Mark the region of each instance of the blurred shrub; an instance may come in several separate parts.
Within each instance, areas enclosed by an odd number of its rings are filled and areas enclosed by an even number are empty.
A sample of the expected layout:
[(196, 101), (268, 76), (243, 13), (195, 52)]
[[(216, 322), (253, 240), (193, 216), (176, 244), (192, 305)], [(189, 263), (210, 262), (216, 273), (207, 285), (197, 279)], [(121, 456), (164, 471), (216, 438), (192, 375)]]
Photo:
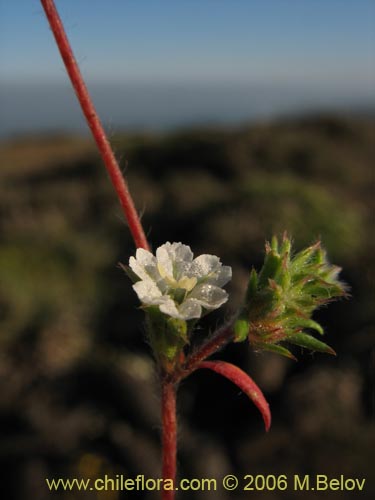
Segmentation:
[[(7, 480), (7, 498), (31, 498), (36, 490), (30, 476), (76, 475), (86, 468), (133, 474), (142, 473), (147, 465), (149, 474), (158, 475), (158, 414), (155, 383), (147, 346), (143, 343), (137, 302), (126, 277), (116, 265), (127, 260), (134, 249), (110, 185), (89, 140), (64, 137), (17, 139), (1, 145), (2, 167), (0, 174), (0, 429), (0, 457)], [(312, 118), (233, 129), (197, 129), (164, 134), (128, 134), (112, 138), (119, 158), (127, 158), (129, 182), (154, 247), (168, 240), (185, 242), (198, 252), (215, 253), (234, 268), (233, 303), (239, 298), (251, 265), (260, 263), (264, 240), (285, 230), (294, 236), (297, 248), (321, 237), (333, 261), (344, 266), (344, 277), (350, 282), (354, 299), (321, 312), (322, 321), (346, 373), (355, 373), (347, 385), (356, 396), (357, 409), (345, 418), (345, 429), (356, 426), (356, 439), (371, 450), (373, 435), (365, 417), (374, 413), (371, 403), (374, 375), (371, 363), (374, 341), (372, 319), (374, 264), (372, 163), (374, 156), (374, 121), (323, 117)], [(260, 427), (239, 398), (223, 406), (220, 399), (227, 388), (205, 377), (186, 382), (181, 394), (181, 404), (190, 421), (183, 423), (182, 473), (211, 476), (213, 463), (225, 473), (227, 468), (248, 464), (256, 446), (259, 469), (271, 474), (275, 456), (283, 456), (283, 462), (294, 472), (303, 461), (296, 449), (289, 450), (293, 430), (288, 423), (287, 407), (296, 422), (305, 417), (303, 392), (306, 380), (312, 387), (308, 358), (294, 367), (283, 361), (270, 380), (273, 363), (234, 346), (226, 351), (269, 388), (277, 430), (253, 444), (253, 435)], [(308, 424), (324, 436), (324, 440), (315, 435), (309, 472), (323, 473), (322, 446), (332, 446), (332, 454), (351, 449), (351, 436), (337, 431), (331, 442), (326, 430), (333, 420), (339, 427), (342, 404), (337, 411), (332, 407), (326, 422), (310, 414)], [(346, 379), (331, 375), (322, 364), (319, 380), (329, 379), (329, 390), (319, 392), (318, 409), (330, 404), (331, 395), (342, 388)], [(293, 405), (284, 379), (298, 375), (298, 382), (291, 390), (303, 403)], [(309, 446), (311, 435), (298, 434), (299, 447)], [(202, 459), (199, 471), (194, 466), (198, 445)], [(39, 483), (38, 498), (48, 498), (43, 486)], [(219, 320), (214, 314), (208, 328)]]

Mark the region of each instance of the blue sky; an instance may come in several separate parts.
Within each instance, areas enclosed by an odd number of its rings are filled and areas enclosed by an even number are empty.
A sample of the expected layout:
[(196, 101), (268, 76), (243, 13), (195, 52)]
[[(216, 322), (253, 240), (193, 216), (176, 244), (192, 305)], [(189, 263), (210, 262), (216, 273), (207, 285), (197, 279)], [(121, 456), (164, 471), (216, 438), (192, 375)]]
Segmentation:
[[(196, 123), (233, 123), (297, 113), (331, 110), (375, 111), (375, 0), (56, 0), (57, 5), (75, 53), (103, 120), (113, 130), (125, 127), (158, 128), (190, 125)], [(37, 130), (85, 130), (84, 124), (39, 0), (0, 0), (0, 136)]]
[[(57, 4), (79, 61), (86, 76), (94, 81), (196, 81), (261, 82), (265, 81), (288, 82), (336, 83), (340, 85), (369, 85), (375, 83), (375, 0), (119, 0), (57, 0)], [(62, 65), (51, 37), (40, 5), (37, 0), (0, 0), (0, 52), (1, 78), (10, 81), (19, 79), (37, 81), (44, 79), (58, 81), (62, 79)]]

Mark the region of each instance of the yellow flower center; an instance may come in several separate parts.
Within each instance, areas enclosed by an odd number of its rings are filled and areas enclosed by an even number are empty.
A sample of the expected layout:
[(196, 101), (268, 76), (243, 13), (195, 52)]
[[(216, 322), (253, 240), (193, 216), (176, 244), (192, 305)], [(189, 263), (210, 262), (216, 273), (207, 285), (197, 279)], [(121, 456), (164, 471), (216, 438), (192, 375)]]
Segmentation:
[(197, 277), (192, 277), (190, 278), (185, 276), (178, 280), (177, 280), (172, 276), (169, 275), (160, 263), (156, 265), (161, 276), (167, 283), (171, 287), (177, 289), (183, 289), (188, 292), (192, 290), (196, 286), (197, 282)]

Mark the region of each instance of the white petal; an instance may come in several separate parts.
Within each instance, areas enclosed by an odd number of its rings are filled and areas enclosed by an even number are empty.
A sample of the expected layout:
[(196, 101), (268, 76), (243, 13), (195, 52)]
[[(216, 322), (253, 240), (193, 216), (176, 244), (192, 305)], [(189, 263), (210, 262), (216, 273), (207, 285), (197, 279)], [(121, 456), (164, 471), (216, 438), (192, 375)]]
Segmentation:
[(204, 254), (197, 257), (193, 262), (191, 268), (191, 273), (199, 279), (204, 282), (210, 284), (221, 286), (225, 285), (231, 278), (232, 274), (231, 266), (222, 266), (220, 260), (217, 256), (206, 254)]
[(141, 248), (136, 251), (136, 258), (130, 257), (129, 261), (129, 265), (133, 271), (138, 277), (142, 279), (146, 279), (150, 278), (156, 281), (160, 280), (160, 276), (157, 270), (156, 265), (156, 258), (149, 252)]
[(194, 259), (192, 266), (192, 270), (195, 276), (199, 278), (206, 276), (211, 273), (217, 271), (221, 265), (220, 260), (217, 256), (213, 255), (206, 254), (202, 254)]
[(150, 252), (142, 248), (138, 248), (136, 252), (136, 258), (139, 264), (144, 266), (146, 265), (155, 264), (155, 256)]
[(231, 280), (232, 276), (232, 268), (229, 266), (221, 266), (219, 270), (215, 279), (210, 279), (206, 282), (214, 284), (220, 287), (224, 285), (229, 281)]
[(146, 279), (148, 280), (143, 280), (138, 282), (133, 285), (133, 288), (137, 294), (140, 301), (144, 304), (159, 304), (163, 296), (161, 292), (155, 283), (155, 282), (150, 279)]
[(202, 314), (202, 308), (198, 301), (194, 299), (186, 299), (179, 307), (179, 313), (181, 317), (181, 319), (187, 320), (196, 318), (200, 318)]
[(156, 250), (156, 256), (158, 260), (162, 263), (167, 261), (176, 262), (191, 262), (193, 259), (193, 253), (188, 245), (184, 245), (181, 243), (169, 243), (169, 241), (163, 245)]
[(193, 258), (193, 254), (190, 247), (179, 242), (177, 243), (173, 243), (171, 246), (171, 252), (172, 252), (174, 256), (174, 260), (177, 262), (191, 262)]
[(161, 312), (175, 318), (179, 319), (183, 319), (180, 314), (178, 310), (174, 301), (170, 298), (167, 298), (169, 299), (162, 304), (161, 304), (159, 308)]
[[(232, 274), (230, 266), (223, 266), (217, 256), (206, 254), (200, 256), (193, 260), (193, 254), (189, 246), (178, 243), (167, 242), (156, 250), (156, 257), (144, 249), (138, 249), (135, 257), (129, 258), (129, 264), (132, 270), (141, 280), (133, 285), (134, 289), (142, 303), (146, 305), (158, 305), (161, 312), (172, 317), (185, 320), (202, 317), (202, 307), (207, 310), (212, 310), (217, 308), (227, 301), (229, 295), (220, 287), (230, 280)], [(175, 302), (172, 294), (178, 287), (188, 292), (187, 298), (180, 305)]]
[(196, 286), (193, 290), (189, 295), (188, 298), (193, 298), (197, 300), (204, 308), (209, 309), (215, 309), (219, 307), (223, 304), (228, 300), (228, 295), (226, 291), (212, 284), (203, 283)]
[(174, 276), (177, 282), (178, 281), (185, 277), (194, 277), (191, 273), (191, 268), (192, 264), (191, 262), (181, 261), (175, 261), (174, 266)]
[(129, 265), (133, 272), (141, 279), (147, 279), (150, 277), (145, 269), (134, 257), (130, 257), (129, 261)]
[(160, 305), (160, 311), (172, 317), (183, 320), (188, 320), (201, 317), (202, 313), (202, 308), (200, 304), (194, 299), (189, 299), (179, 306), (177, 307), (174, 301), (171, 298), (169, 301), (164, 303)]
[(160, 247), (156, 251), (156, 257), (158, 264), (159, 272), (163, 275), (167, 275), (173, 278), (173, 260), (171, 256), (169, 250), (168, 252), (170, 243), (166, 243)]

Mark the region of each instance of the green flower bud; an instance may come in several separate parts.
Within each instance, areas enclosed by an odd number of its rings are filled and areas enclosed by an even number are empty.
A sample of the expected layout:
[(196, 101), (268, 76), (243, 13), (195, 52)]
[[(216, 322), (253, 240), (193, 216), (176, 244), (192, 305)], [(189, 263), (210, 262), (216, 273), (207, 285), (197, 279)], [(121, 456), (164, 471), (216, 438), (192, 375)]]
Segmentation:
[(327, 259), (325, 251), (318, 242), (293, 256), (291, 241), (285, 234), (280, 244), (276, 237), (272, 238), (271, 244), (266, 243), (266, 252), (263, 266), (259, 274), (253, 269), (250, 275), (245, 302), (234, 328), (235, 341), (243, 341), (247, 337), (254, 348), (275, 352), (288, 357), (293, 357), (291, 353), (278, 343), (286, 342), (308, 348), (317, 351), (334, 354), (333, 350), (324, 343), (308, 334), (305, 330), (317, 332), (323, 334), (323, 327), (312, 319), (313, 312), (321, 306), (339, 297), (347, 296), (347, 287), (337, 278), (341, 269), (330, 264)]

